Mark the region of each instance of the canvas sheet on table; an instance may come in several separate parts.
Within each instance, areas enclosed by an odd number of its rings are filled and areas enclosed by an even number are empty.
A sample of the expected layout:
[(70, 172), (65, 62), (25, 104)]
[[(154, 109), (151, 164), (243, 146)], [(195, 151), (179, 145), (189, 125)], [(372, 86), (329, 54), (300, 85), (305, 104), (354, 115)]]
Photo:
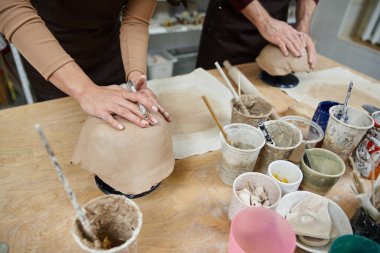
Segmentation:
[(230, 103), (232, 96), (228, 89), (218, 80), (206, 71), (202, 69), (197, 69), (191, 73), (166, 79), (152, 80), (148, 82), (148, 87), (154, 91), (163, 107), (170, 113), (173, 118), (173, 122), (169, 124), (170, 129), (172, 136), (175, 158), (180, 159), (220, 149), (220, 143), (219, 131), (201, 97), (202, 95), (206, 95), (213, 108), (222, 124), (225, 125), (230, 123), (231, 110)]
[(347, 69), (339, 67), (329, 69), (307, 73), (296, 73), (295, 75), (299, 78), (300, 82), (297, 87), (289, 89), (281, 89), (284, 91), (290, 96), (299, 102), (301, 102), (311, 106), (311, 107), (316, 108), (319, 102), (325, 100), (332, 100), (343, 103), (347, 92), (348, 86), (351, 80), (353, 81), (353, 88), (351, 97), (348, 105), (361, 109), (362, 104), (371, 104), (378, 107), (380, 106), (380, 82), (375, 83), (356, 74)]

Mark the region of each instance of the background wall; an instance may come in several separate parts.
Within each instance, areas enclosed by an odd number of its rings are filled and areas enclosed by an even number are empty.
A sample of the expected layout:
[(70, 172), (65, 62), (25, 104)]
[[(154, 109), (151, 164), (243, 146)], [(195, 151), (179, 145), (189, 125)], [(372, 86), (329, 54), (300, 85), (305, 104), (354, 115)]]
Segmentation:
[(349, 37), (356, 28), (355, 21), (362, 16), (361, 8), (366, 5), (366, 0), (320, 0), (313, 21), (311, 33), (316, 43), (318, 53), (329, 57), (352, 68), (364, 73), (376, 79), (380, 80), (380, 46), (368, 47), (360, 43), (352, 41)]

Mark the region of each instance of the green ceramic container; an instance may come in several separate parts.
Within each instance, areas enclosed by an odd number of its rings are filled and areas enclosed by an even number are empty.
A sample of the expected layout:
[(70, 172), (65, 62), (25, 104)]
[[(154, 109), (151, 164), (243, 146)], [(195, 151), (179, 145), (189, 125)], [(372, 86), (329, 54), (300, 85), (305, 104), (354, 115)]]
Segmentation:
[(380, 253), (380, 245), (373, 241), (364, 237), (356, 235), (345, 235), (335, 239), (328, 253)]
[(329, 191), (345, 172), (345, 165), (342, 159), (337, 155), (329, 150), (317, 148), (307, 149), (309, 160), (311, 160), (311, 168), (305, 164), (305, 160), (306, 152), (302, 158), (300, 167), (303, 173), (303, 180), (301, 184), (301, 189), (323, 195)]

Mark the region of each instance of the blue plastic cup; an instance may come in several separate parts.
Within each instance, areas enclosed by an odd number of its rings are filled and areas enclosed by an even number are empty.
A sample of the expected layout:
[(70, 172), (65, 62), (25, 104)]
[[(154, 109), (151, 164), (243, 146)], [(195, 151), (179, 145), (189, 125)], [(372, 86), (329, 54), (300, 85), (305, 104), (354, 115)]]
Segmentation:
[(323, 101), (319, 103), (317, 108), (312, 119), (312, 121), (318, 124), (323, 130), (325, 132), (329, 118), (329, 109), (333, 106), (341, 104), (335, 101)]

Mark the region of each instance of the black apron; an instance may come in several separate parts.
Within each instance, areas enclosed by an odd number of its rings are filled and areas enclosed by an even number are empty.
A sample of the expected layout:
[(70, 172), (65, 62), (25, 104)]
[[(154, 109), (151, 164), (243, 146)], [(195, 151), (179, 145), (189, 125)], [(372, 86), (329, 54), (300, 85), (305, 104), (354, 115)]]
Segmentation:
[[(205, 69), (210, 69), (215, 68), (214, 61), (221, 63), (225, 60), (230, 61), (233, 65), (242, 63), (253, 62), (264, 46), (268, 43), (260, 34), (254, 25), (231, 5), (228, 0), (210, 0), (206, 15), (201, 38), (197, 62), (197, 67), (201, 67)], [(262, 5), (272, 17), (286, 22), (289, 2), (288, 0), (265, 0), (260, 2)]]
[[(110, 1), (104, 0), (31, 0), (31, 3), (45, 23), (48, 28), (59, 42), (64, 49), (97, 85), (107, 85), (124, 83), (126, 78), (121, 56), (119, 35), (120, 33), (120, 17), (121, 9), (127, 0), (114, 0)], [(46, 80), (24, 59), (22, 60), (37, 101), (42, 101), (61, 97), (68, 96)]]

